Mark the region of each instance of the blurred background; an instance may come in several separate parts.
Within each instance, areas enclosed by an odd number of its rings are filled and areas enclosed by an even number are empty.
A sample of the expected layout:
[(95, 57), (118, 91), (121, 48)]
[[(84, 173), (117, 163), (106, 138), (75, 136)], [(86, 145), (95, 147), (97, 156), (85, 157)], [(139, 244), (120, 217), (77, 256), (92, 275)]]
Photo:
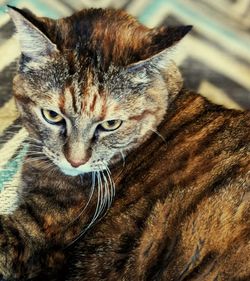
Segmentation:
[(109, 7), (125, 9), (147, 26), (152, 27), (164, 24), (175, 25), (194, 25), (191, 35), (187, 35), (171, 56), (179, 65), (185, 81), (185, 87), (190, 88), (199, 92), (216, 103), (225, 105), (230, 108), (250, 108), (250, 0), (165, 0), (29, 0), (20, 0), (6, 1), (0, 0), (0, 192), (0, 200), (6, 204), (0, 204), (0, 213), (11, 211), (6, 203), (7, 197), (12, 203), (16, 193), (15, 188), (19, 185), (11, 183), (17, 176), (22, 158), (25, 154), (25, 147), (21, 145), (26, 136), (26, 132), (18, 124), (17, 114), (12, 96), (12, 79), (16, 69), (16, 64), (19, 54), (19, 44), (13, 36), (14, 28), (6, 11), (6, 3), (21, 8), (26, 7), (38, 15), (56, 18), (67, 16), (82, 8), (97, 7)]

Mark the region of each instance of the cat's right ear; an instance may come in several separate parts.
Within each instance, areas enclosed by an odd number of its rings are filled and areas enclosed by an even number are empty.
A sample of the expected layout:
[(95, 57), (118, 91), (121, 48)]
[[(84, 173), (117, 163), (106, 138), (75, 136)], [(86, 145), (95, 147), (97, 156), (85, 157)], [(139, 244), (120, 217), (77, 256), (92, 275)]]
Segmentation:
[[(31, 18), (34, 17), (33, 15), (17, 8), (8, 5), (8, 12), (14, 23), (17, 31), (21, 47), (21, 51), (23, 55), (30, 58), (34, 60), (38, 60), (46, 56), (48, 56), (58, 51), (57, 46), (32, 22)], [(35, 22), (38, 19), (34, 19)]]

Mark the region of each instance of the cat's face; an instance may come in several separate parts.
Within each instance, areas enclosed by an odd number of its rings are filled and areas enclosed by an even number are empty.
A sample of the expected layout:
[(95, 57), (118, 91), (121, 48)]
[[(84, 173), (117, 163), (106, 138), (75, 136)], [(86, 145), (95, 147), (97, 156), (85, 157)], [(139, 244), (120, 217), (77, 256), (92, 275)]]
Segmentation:
[[(107, 49), (116, 41), (112, 40), (99, 48), (96, 44), (83, 44), (79, 48), (79, 42), (71, 43), (76, 48), (62, 48), (62, 45), (68, 40), (60, 38), (61, 50), (53, 43), (25, 17), (13, 9), (12, 15), (21, 39), (22, 55), (19, 72), (14, 79), (14, 93), (23, 122), (32, 137), (39, 140), (41, 150), (64, 174), (74, 176), (88, 172), (102, 170), (109, 164), (118, 160), (133, 148), (141, 144), (156, 128), (163, 118), (167, 107), (168, 95), (160, 67), (156, 67), (155, 51), (147, 56), (154, 57), (150, 62), (142, 55), (134, 55), (136, 48), (131, 54), (127, 54), (128, 45), (137, 38), (130, 38), (129, 43), (124, 44), (124, 57), (119, 53), (113, 51), (116, 46), (112, 46), (112, 55), (108, 61)], [(93, 42), (97, 42), (93, 29), (88, 39)], [(70, 29), (71, 22), (63, 25), (57, 32), (63, 32), (63, 28)], [(119, 14), (112, 10), (110, 17), (115, 15), (119, 18)], [(33, 47), (30, 43), (35, 40), (37, 46)], [(32, 37), (28, 41), (23, 37), (24, 35)], [(84, 21), (84, 16), (83, 19), (76, 18), (75, 20)], [(105, 36), (102, 41), (107, 40)]]
[[(114, 161), (125, 155), (127, 151), (144, 141), (148, 134), (154, 130), (165, 113), (166, 103), (166, 95), (158, 95), (151, 89), (150, 78), (141, 77), (123, 68), (110, 68), (100, 82), (94, 69), (83, 69), (73, 75), (68, 74), (66, 59), (58, 58), (53, 62), (48, 62), (44, 65), (23, 75), (16, 76), (15, 80), (16, 96), (19, 101), (19, 108), (22, 115), (24, 124), (28, 129), (31, 135), (42, 142), (44, 152), (65, 174), (74, 175), (101, 169), (112, 160)], [(164, 82), (157, 81), (159, 89), (164, 87)], [(24, 93), (29, 93), (29, 100), (24, 100)]]

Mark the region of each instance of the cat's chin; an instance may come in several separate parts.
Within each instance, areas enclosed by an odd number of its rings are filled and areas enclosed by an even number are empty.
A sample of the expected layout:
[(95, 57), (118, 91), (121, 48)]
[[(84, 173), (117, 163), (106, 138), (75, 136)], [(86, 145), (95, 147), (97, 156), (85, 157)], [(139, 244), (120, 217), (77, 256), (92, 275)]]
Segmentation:
[(66, 168), (60, 168), (61, 172), (65, 175), (70, 176), (74, 176), (72, 177), (76, 176), (81, 175), (85, 173), (87, 172), (76, 170), (78, 169), (71, 168), (73, 169), (68, 168), (70, 169)]
[(95, 168), (86, 165), (86, 166), (79, 167), (77, 168), (65, 167), (61, 167), (59, 166), (60, 171), (65, 175), (74, 177), (77, 176), (92, 172), (96, 171), (100, 171), (105, 169), (105, 167), (98, 166), (98, 169), (97, 167)]

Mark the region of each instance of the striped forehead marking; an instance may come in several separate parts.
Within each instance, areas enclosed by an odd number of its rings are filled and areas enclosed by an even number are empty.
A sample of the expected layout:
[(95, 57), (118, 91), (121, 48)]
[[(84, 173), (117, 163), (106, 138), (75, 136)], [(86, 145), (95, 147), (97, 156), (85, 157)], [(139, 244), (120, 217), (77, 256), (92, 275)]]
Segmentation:
[(72, 117), (81, 114), (98, 119), (102, 120), (105, 118), (107, 111), (107, 97), (103, 90), (100, 94), (97, 85), (89, 84), (86, 88), (86, 83), (80, 90), (80, 85), (73, 84), (66, 87), (63, 92), (59, 97), (58, 105), (61, 112), (64, 114)]
[(97, 90), (95, 86), (91, 93), (90, 92), (86, 95), (83, 95), (82, 100), (82, 111), (83, 113), (88, 115), (89, 116), (96, 116), (94, 117), (101, 120), (105, 118), (107, 110), (107, 100), (106, 95), (101, 95)]
[(78, 111), (77, 107), (76, 94), (73, 86), (72, 85), (69, 87), (69, 91), (71, 95), (72, 103), (72, 107), (74, 111), (75, 115)]

